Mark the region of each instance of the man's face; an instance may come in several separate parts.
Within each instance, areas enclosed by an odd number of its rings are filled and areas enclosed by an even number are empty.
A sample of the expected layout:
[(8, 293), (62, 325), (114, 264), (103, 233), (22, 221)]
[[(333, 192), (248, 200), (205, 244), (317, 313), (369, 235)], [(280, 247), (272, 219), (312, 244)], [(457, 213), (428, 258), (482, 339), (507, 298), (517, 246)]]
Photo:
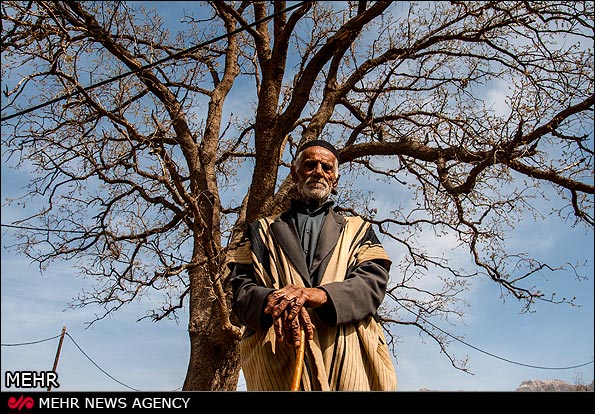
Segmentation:
[(335, 168), (336, 163), (336, 159), (332, 152), (323, 147), (315, 146), (306, 148), (301, 154), (296, 167), (292, 166), (292, 178), (296, 183), (299, 194), (307, 201), (318, 201), (325, 200), (329, 195), (333, 189), (337, 187), (339, 177), (338, 172)]

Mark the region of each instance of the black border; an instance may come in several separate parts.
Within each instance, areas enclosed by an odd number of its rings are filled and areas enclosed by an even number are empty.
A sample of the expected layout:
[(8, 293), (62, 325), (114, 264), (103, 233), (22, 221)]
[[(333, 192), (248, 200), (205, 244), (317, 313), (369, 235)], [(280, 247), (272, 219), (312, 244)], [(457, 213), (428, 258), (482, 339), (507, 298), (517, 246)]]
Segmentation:
[[(223, 408), (228, 409), (237, 405), (239, 410), (271, 409), (275, 411), (309, 413), (318, 411), (317, 409), (329, 409), (333, 412), (339, 409), (356, 410), (362, 412), (407, 409), (423, 410), (431, 408), (454, 410), (458, 413), (469, 411), (476, 413), (478, 409), (518, 410), (525, 406), (533, 412), (538, 408), (552, 409), (566, 403), (571, 404), (593, 403), (594, 392), (433, 392), (255, 392), (233, 391), (211, 392), (107, 392), (28, 391), (24, 388), (1, 392), (0, 412), (8, 414), (32, 414), (85, 411), (95, 411), (84, 407), (85, 398), (125, 398), (126, 407), (112, 408), (111, 411), (132, 408), (135, 399), (151, 402), (155, 399), (189, 398), (187, 409), (198, 413), (216, 411)], [(57, 405), (62, 401), (79, 401), (78, 408), (67, 407), (63, 404), (58, 408), (39, 408), (39, 398), (57, 398)], [(27, 407), (22, 403), (20, 407), (12, 408), (8, 405), (11, 398), (13, 403), (15, 400), (34, 402)], [(149, 409), (154, 410), (159, 408), (153, 407), (142, 407), (135, 410)]]

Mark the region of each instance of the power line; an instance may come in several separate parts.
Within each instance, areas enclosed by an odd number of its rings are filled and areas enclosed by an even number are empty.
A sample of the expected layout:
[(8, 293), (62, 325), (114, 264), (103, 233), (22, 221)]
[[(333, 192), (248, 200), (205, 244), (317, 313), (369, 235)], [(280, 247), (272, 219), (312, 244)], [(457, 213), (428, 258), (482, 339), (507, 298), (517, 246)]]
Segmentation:
[[(69, 333), (65, 331), (65, 336), (67, 336), (74, 344), (78, 349), (94, 366), (107, 376), (114, 381), (127, 388), (134, 391), (141, 391), (122, 382), (117, 379), (110, 374), (101, 367), (83, 350)], [(4, 344), (0, 344), (3, 347), (9, 347), (22, 346), (40, 343), (55, 339), (62, 336), (62, 333), (53, 337), (48, 338), (36, 341), (28, 342), (16, 343)], [(178, 391), (183, 387), (180, 387), (171, 391)]]
[[(88, 91), (134, 74), (154, 67), (170, 60), (179, 58), (185, 55), (193, 52), (210, 44), (241, 32), (249, 28), (264, 22), (276, 16), (290, 11), (303, 5), (309, 1), (302, 1), (281, 11), (274, 13), (245, 26), (239, 28), (230, 32), (199, 44), (148, 64), (113, 77), (85, 87), (81, 90)], [(7, 121), (15, 117), (20, 116), (68, 98), (78, 95), (81, 91), (77, 89), (71, 92), (45, 102), (1, 118), (0, 119), (1, 122)]]
[(72, 230), (48, 229), (36, 227), (22, 226), (6, 224), (0, 224), (0, 227), (5, 227), (18, 229), (25, 230), (29, 230), (46, 232), (65, 233), (72, 233), (83, 234), (87, 233), (85, 231), (77, 230)]
[(84, 356), (94, 365), (102, 372), (110, 378), (115, 381), (121, 385), (134, 391), (140, 391), (140, 390), (129, 386), (126, 384), (118, 380), (108, 373), (90, 358), (76, 342), (68, 332), (67, 334), (66, 334)]
[(61, 336), (61, 334), (52, 337), (36, 341), (30, 342), (21, 343), (5, 344), (0, 344), (2, 346), (10, 347), (17, 346), (23, 346), (27, 345), (36, 344), (52, 340), (57, 338)]
[(591, 364), (595, 361), (593, 360), (584, 363), (572, 366), (560, 367), (549, 367), (539, 366), (528, 364), (523, 363), (515, 361), (502, 357), (481, 349), (466, 342), (445, 331), (421, 316), (417, 315), (412, 311), (406, 307), (402, 305), (399, 300), (393, 297), (397, 303), (401, 304), (401, 306), (405, 309), (418, 317), (431, 326), (450, 337), (467, 346), (477, 351), (485, 354), (497, 359), (510, 363), (531, 368), (549, 370), (564, 370), (578, 368)]

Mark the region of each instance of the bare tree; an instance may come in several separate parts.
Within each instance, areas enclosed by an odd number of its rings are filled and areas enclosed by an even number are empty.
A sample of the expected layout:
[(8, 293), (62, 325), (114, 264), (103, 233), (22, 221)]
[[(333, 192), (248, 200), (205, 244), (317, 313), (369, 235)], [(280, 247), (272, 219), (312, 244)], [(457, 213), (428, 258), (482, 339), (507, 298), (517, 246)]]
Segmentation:
[[(223, 2), (189, 3), (183, 32), (170, 34), (157, 12), (142, 9), (141, 2), (3, 1), (2, 6), (2, 158), (36, 168), (26, 198), (45, 204), (37, 213), (14, 224), (25, 227), (15, 248), (45, 267), (57, 259), (74, 261), (82, 274), (96, 279), (96, 289), (72, 301), (71, 307), (97, 305), (104, 309), (98, 320), (145, 295), (160, 295), (162, 303), (146, 315), (155, 320), (174, 318), (183, 310), (189, 312), (190, 356), (184, 390), (235, 390), (240, 372), (238, 346), (242, 330), (230, 317), (226, 261), (242, 235), (246, 223), (284, 207), (294, 193), (287, 167), (298, 143), (318, 138), (328, 139), (340, 147), (342, 182), (338, 204), (369, 219), (407, 254), (393, 267), (391, 284), (383, 310), (384, 325), (413, 324), (436, 341), (457, 369), (467, 370), (466, 363), (448, 353), (448, 338), (427, 321), (462, 314), (458, 297), (473, 277), (487, 277), (529, 309), (536, 300), (562, 303), (541, 290), (536, 275), (560, 268), (507, 248), (503, 237), (524, 212), (541, 215), (540, 198), (552, 189), (565, 207), (559, 210), (561, 220), (593, 230), (593, 7), (591, 2), (303, 2), (289, 6), (284, 2)], [(380, 178), (386, 187), (408, 191), (410, 201), (390, 211), (374, 211), (360, 188), (345, 185), (360, 175)], [(415, 241), (416, 234), (447, 236), (468, 253), (472, 264), (462, 269)], [(498, 108), (485, 94), (499, 85), (506, 90)], [(429, 276), (444, 281), (432, 290), (419, 286), (420, 278)]]

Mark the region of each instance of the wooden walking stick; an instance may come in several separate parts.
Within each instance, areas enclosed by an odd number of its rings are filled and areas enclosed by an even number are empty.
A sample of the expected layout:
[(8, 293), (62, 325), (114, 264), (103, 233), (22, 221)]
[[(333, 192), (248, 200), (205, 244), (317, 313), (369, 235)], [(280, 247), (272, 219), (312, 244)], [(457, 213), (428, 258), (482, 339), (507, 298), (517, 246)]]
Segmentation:
[(300, 345), (296, 353), (296, 358), (294, 366), (293, 378), (291, 387), (291, 391), (298, 391), (301, 379), (303, 364), (305, 349), (305, 333), (303, 327), (300, 327)]

